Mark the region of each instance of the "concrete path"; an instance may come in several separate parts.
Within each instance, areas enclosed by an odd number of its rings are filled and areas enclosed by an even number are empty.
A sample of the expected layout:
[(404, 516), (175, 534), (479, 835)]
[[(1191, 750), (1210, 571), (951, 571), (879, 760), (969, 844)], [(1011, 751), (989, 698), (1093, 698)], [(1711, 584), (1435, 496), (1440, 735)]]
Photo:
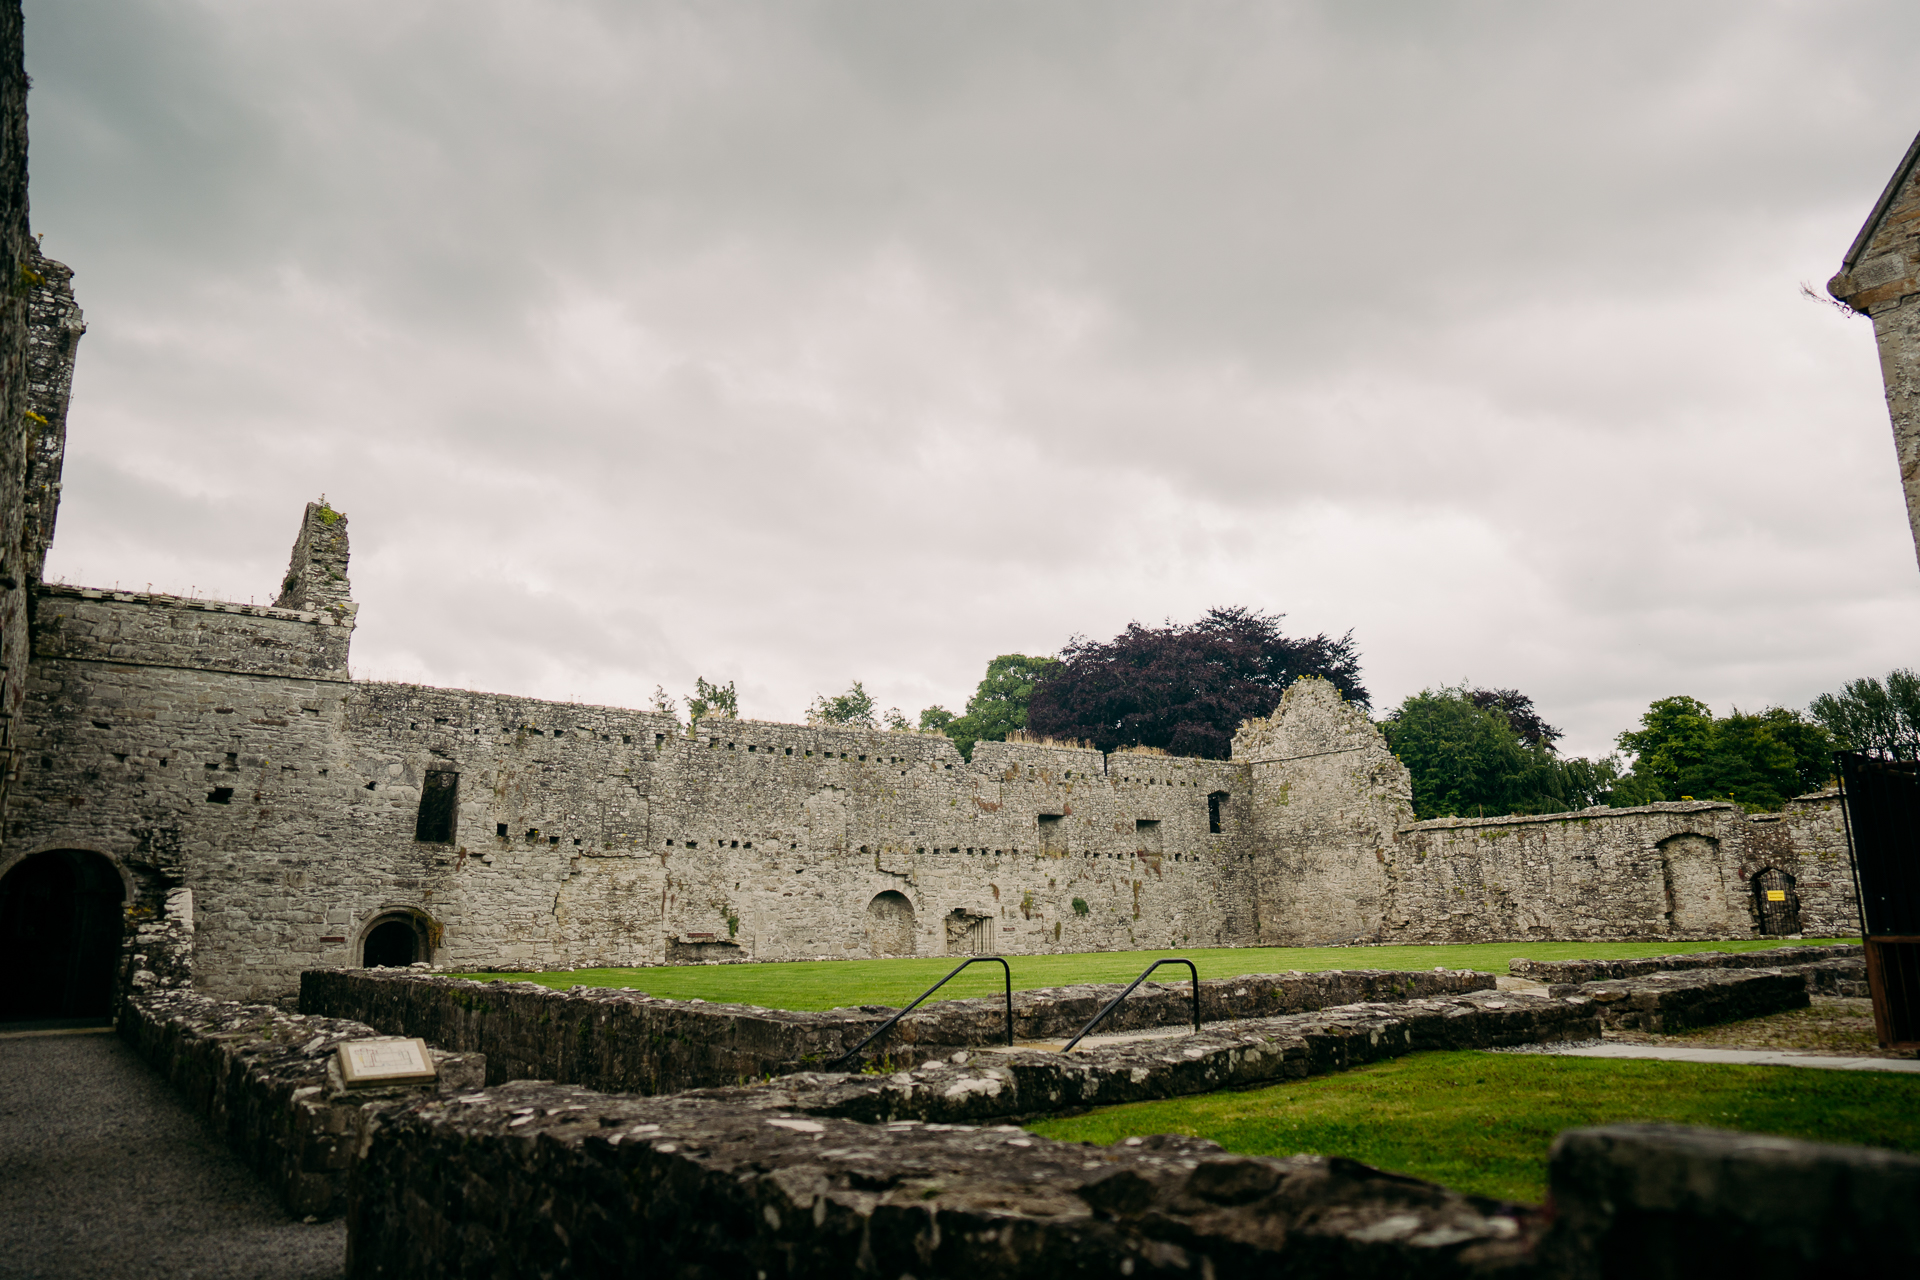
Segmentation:
[(1789, 1066), (1828, 1069), (1920, 1073), (1920, 1060), (1822, 1055), (1781, 1051), (1611, 1043), (1572, 1046), (1546, 1046), (1535, 1051), (1552, 1055), (1623, 1059), (1649, 1059), (1703, 1063)]
[(344, 1273), (344, 1223), (307, 1225), (291, 1220), (251, 1173), (186, 1109), (170, 1088), (113, 1035), (75, 1032), (0, 1035), (0, 1226), (0, 1277), (231, 1280), (333, 1280)]

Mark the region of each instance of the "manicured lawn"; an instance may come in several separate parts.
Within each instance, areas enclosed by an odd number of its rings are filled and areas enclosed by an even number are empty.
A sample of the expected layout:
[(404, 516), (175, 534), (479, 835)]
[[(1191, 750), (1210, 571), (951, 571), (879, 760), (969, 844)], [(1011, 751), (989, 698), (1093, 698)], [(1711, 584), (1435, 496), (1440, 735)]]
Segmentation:
[(1781, 1067), (1758, 1067), (1467, 1052), (1422, 1054), (1287, 1085), (1111, 1108), (1028, 1126), (1046, 1138), (1107, 1144), (1132, 1135), (1175, 1133), (1212, 1139), (1235, 1153), (1281, 1156), (1302, 1153), (1344, 1156), (1474, 1193), (1536, 1203), (1546, 1196), (1546, 1158), (1553, 1137), (1564, 1129), (1625, 1121), (1673, 1122), (1920, 1152), (1920, 1075)]
[[(1715, 943), (1627, 942), (1521, 942), (1431, 946), (1301, 948), (1236, 948), (1088, 953), (1008, 957), (1016, 990), (1084, 982), (1128, 982), (1156, 958), (1181, 955), (1194, 960), (1202, 978), (1227, 978), (1244, 974), (1337, 969), (1426, 970), (1439, 967), (1505, 974), (1509, 959), (1626, 958), (1707, 950), (1750, 950), (1782, 945), (1771, 939)], [(505, 978), (537, 982), (560, 990), (579, 985), (632, 989), (665, 998), (731, 1002), (792, 1010), (816, 1010), (855, 1005), (902, 1006), (960, 962), (951, 956), (926, 958), (600, 969), (520, 974), (467, 974), (479, 980)], [(1003, 989), (1000, 966), (979, 963), (941, 990), (939, 999), (989, 995)], [(1174, 981), (1187, 975), (1184, 966), (1168, 966), (1155, 973), (1155, 981)], [(1850, 939), (1807, 939), (1807, 946)]]

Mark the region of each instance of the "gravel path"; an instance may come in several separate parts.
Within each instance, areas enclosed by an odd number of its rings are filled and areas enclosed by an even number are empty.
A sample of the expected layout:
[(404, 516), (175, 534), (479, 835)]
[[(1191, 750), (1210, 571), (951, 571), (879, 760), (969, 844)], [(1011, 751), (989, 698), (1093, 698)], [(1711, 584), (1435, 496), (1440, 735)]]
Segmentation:
[(139, 1277), (145, 1280), (333, 1280), (343, 1274), (345, 1233), (342, 1221), (308, 1226), (289, 1219), (269, 1193), (148, 1068), (113, 1035), (80, 1033), (0, 1036), (0, 1184), (8, 1188), (0, 1213), (0, 1277)]

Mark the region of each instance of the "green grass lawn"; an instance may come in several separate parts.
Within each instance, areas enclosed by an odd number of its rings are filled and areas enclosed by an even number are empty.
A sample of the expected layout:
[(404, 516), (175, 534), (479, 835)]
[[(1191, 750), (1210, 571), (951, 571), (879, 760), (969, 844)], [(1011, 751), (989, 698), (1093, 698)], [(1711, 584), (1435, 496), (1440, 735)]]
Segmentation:
[[(1228, 978), (1245, 974), (1336, 969), (1428, 970), (1439, 967), (1504, 974), (1512, 957), (1533, 959), (1626, 958), (1707, 950), (1752, 950), (1782, 945), (1778, 939), (1706, 943), (1638, 942), (1521, 942), (1428, 946), (1297, 948), (1235, 948), (1087, 953), (1007, 957), (1016, 990), (1077, 983), (1130, 981), (1155, 958), (1179, 955), (1193, 959), (1202, 978)], [(596, 969), (541, 973), (460, 975), (482, 980), (506, 977), (563, 989), (577, 985), (631, 989), (664, 998), (733, 1002), (797, 1011), (857, 1005), (902, 1006), (959, 963), (952, 957), (923, 958)], [(1003, 989), (999, 965), (974, 965), (941, 991), (939, 999), (991, 995)], [(1157, 982), (1186, 977), (1184, 966), (1168, 966), (1154, 975)], [(1806, 939), (1804, 945), (1850, 941), (1846, 939)]]
[(1251, 1091), (1127, 1105), (1028, 1126), (1046, 1138), (1107, 1144), (1129, 1136), (1171, 1132), (1210, 1139), (1236, 1153), (1281, 1156), (1303, 1153), (1343, 1156), (1473, 1193), (1535, 1203), (1546, 1196), (1546, 1159), (1552, 1138), (1564, 1129), (1629, 1121), (1672, 1122), (1920, 1152), (1920, 1075), (1817, 1069), (1572, 1058), (1465, 1052), (1423, 1053), (1334, 1075)]

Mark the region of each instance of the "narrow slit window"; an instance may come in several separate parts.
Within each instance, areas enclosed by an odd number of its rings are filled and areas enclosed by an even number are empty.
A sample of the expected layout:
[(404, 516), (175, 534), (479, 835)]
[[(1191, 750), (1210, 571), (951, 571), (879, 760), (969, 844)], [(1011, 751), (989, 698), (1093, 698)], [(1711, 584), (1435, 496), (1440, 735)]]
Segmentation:
[(450, 843), (454, 835), (458, 774), (451, 770), (431, 770), (425, 775), (417, 818), (415, 840), (419, 842)]
[(1207, 796), (1208, 810), (1209, 834), (1220, 834), (1223, 829), (1223, 814), (1230, 793), (1223, 791), (1216, 791)]

